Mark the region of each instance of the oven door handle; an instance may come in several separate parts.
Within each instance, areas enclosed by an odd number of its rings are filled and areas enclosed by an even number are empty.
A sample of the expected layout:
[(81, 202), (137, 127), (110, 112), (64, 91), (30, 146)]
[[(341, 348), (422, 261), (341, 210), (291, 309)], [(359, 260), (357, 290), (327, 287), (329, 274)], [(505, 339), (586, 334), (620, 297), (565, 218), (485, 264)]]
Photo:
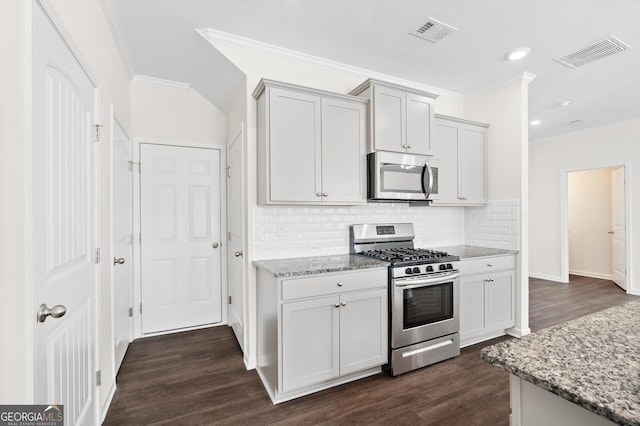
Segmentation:
[(459, 272), (453, 272), (455, 273), (450, 273), (439, 275), (437, 277), (421, 279), (411, 279), (399, 281), (397, 279), (394, 284), (395, 287), (399, 287), (404, 289), (408, 289), (422, 287), (430, 285), (443, 283), (451, 280), (459, 278)]

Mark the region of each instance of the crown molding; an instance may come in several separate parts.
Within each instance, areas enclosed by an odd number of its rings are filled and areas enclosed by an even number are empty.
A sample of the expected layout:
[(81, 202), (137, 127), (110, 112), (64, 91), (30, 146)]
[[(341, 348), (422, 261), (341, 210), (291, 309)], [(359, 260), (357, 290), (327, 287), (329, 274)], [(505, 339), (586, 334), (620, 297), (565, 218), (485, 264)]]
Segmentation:
[(465, 97), (460, 93), (440, 88), (382, 73), (371, 70), (350, 65), (286, 48), (243, 37), (209, 28), (195, 29), (205, 39), (214, 46), (224, 46), (255, 53), (265, 54), (276, 58), (316, 64), (325, 67), (354, 74), (361, 74), (365, 78), (371, 78), (403, 86), (407, 86), (413, 88), (423, 91), (446, 96), (461, 100)]
[(512, 83), (519, 82), (527, 84), (531, 83), (536, 77), (536, 75), (527, 71), (514, 75), (498, 81), (483, 88), (474, 91), (468, 92), (464, 94), (465, 99), (467, 99), (502, 87), (508, 85)]
[(138, 81), (152, 84), (165, 86), (183, 89), (187, 90), (191, 88), (191, 84), (170, 80), (137, 74), (133, 76), (132, 81)]

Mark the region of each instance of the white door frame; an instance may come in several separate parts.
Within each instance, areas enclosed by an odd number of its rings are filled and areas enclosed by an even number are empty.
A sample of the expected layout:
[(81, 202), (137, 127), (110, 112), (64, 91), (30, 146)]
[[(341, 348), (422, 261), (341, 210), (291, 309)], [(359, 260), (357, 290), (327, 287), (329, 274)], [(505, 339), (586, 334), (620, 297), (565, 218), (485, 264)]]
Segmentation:
[[(142, 260), (140, 246), (141, 221), (140, 188), (140, 144), (146, 143), (151, 144), (193, 148), (215, 149), (220, 151), (220, 207), (221, 235), (226, 235), (227, 221), (226, 185), (222, 183), (226, 181), (226, 145), (214, 143), (208, 144), (186, 141), (171, 141), (152, 138), (138, 138), (133, 138), (133, 161), (138, 167), (134, 167), (133, 180), (133, 212), (134, 218), (133, 225), (134, 245), (133, 284), (134, 290), (133, 301), (134, 313), (133, 317), (134, 329), (133, 338), (135, 339), (175, 333), (174, 330), (143, 334), (142, 332), (140, 307), (142, 294), (142, 287), (141, 272)], [(226, 238), (221, 238), (222, 243), (221, 262), (221, 274), (222, 318), (221, 322), (212, 325), (198, 326), (180, 329), (179, 332), (228, 324), (228, 304), (224, 302), (228, 300), (227, 271)]]
[(603, 164), (580, 168), (564, 169), (560, 171), (560, 251), (561, 258), (560, 267), (560, 277), (564, 283), (569, 282), (569, 241), (568, 234), (569, 230), (568, 205), (568, 174), (572, 172), (590, 170), (604, 168), (624, 168), (625, 186), (624, 190), (625, 204), (625, 220), (626, 224), (625, 237), (625, 251), (626, 273), (625, 282), (628, 294), (632, 294), (630, 285), (633, 281), (633, 271), (630, 253), (632, 222), (632, 218), (630, 210), (630, 173), (631, 171), (630, 162), (619, 164)]

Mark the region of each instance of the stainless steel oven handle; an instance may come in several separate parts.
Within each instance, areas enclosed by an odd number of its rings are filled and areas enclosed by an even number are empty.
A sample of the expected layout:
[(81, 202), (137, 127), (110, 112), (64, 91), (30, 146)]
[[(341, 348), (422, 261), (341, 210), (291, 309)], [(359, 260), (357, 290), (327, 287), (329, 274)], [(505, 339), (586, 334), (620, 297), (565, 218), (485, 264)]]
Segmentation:
[(406, 289), (422, 287), (429, 285), (442, 283), (451, 280), (459, 278), (459, 272), (455, 272), (451, 273), (446, 273), (440, 274), (436, 277), (420, 279), (395, 280), (394, 285), (396, 287), (400, 287)]

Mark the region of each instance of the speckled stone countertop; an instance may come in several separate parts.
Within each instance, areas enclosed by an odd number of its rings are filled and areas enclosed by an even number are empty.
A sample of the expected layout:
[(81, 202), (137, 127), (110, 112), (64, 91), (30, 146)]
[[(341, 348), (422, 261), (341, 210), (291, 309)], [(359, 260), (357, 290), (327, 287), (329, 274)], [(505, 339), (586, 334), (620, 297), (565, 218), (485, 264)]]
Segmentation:
[(485, 348), (481, 352), (482, 359), (550, 392), (621, 425), (640, 425), (640, 300), (636, 300), (545, 329), (519, 339), (514, 339)]
[(257, 267), (272, 273), (277, 277), (287, 277), (309, 275), (323, 273), (344, 271), (382, 267), (387, 267), (390, 263), (365, 256), (353, 255), (331, 255), (327, 256), (292, 258), (254, 261), (253, 264)]
[(436, 247), (435, 249), (448, 252), (450, 254), (459, 256), (461, 260), (480, 257), (491, 257), (507, 255), (518, 254), (518, 250), (508, 250), (475, 246), (462, 245), (458, 246)]

